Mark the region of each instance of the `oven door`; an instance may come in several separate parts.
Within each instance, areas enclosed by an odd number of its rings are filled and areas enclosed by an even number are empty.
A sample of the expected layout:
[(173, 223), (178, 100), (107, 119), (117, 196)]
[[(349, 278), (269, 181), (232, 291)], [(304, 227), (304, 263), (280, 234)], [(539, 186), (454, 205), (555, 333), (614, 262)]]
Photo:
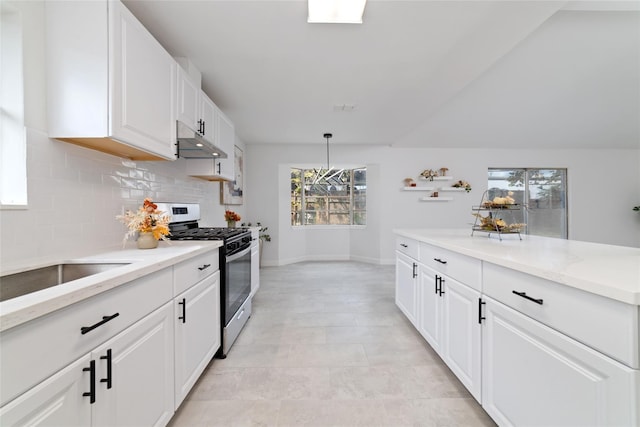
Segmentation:
[(226, 257), (225, 263), (226, 269), (224, 289), (225, 293), (224, 298), (224, 326), (228, 325), (230, 321), (234, 316), (237, 311), (246, 300), (250, 294), (251, 288), (251, 248), (250, 246), (232, 255)]

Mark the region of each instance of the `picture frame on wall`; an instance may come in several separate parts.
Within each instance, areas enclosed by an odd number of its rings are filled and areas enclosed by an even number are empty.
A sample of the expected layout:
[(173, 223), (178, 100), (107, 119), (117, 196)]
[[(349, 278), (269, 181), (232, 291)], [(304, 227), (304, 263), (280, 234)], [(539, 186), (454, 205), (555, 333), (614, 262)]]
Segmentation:
[(221, 192), (221, 204), (226, 205), (243, 205), (243, 151), (238, 147), (234, 145), (234, 153), (235, 157), (234, 162), (234, 181), (223, 181), (220, 186)]

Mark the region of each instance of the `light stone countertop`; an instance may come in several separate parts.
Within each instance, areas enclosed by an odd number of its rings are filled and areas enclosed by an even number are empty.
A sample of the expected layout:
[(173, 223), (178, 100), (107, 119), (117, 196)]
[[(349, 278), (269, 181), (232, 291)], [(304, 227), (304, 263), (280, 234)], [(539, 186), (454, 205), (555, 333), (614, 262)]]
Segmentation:
[(488, 237), (486, 233), (476, 233), (472, 237), (470, 229), (398, 229), (393, 231), (398, 235), (427, 243), (498, 265), (509, 268), (629, 304), (640, 305), (640, 248), (626, 247), (528, 235), (522, 235), (522, 241), (515, 235), (506, 235), (501, 242), (495, 233)]
[(10, 271), (2, 271), (4, 275), (69, 261), (76, 262), (130, 262), (130, 264), (45, 289), (29, 294), (0, 302), (0, 331), (3, 331), (114, 288), (149, 274), (222, 246), (222, 241), (173, 241), (167, 242), (161, 241), (156, 249), (141, 250), (131, 245), (123, 249), (117, 249), (87, 256), (48, 262), (27, 268), (17, 268)]

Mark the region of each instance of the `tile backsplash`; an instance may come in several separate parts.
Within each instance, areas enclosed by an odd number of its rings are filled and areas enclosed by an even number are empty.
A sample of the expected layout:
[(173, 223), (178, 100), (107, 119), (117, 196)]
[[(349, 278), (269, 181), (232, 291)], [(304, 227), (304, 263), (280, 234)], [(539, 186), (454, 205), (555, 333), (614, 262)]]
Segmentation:
[[(88, 253), (121, 246), (126, 227), (114, 218), (128, 209), (136, 210), (146, 196), (156, 201), (171, 201), (201, 203), (202, 225), (224, 226), (224, 207), (219, 204), (219, 183), (192, 178), (187, 175), (188, 160), (165, 162), (132, 161), (48, 138), (44, 132), (27, 128), (28, 209), (0, 211), (0, 269), (5, 270), (45, 262), (50, 260), (81, 256)], [(235, 206), (234, 210), (241, 211), (242, 206)]]

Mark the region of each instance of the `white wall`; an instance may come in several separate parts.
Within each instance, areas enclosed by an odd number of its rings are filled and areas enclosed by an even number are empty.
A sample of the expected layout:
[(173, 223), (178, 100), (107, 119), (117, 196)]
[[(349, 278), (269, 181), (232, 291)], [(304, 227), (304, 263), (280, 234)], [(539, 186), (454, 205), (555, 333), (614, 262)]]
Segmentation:
[[(293, 165), (315, 162), (323, 164), (324, 146), (258, 145), (248, 144), (247, 149), (247, 187), (257, 196), (248, 198), (247, 215), (257, 217), (272, 230), (273, 241), (265, 246), (264, 261), (267, 265), (282, 264), (307, 259), (322, 259), (335, 252), (338, 259), (349, 258), (388, 263), (393, 261), (394, 228), (420, 227), (470, 228), (472, 221), (471, 206), (479, 203), (482, 193), (487, 187), (487, 169), (491, 167), (555, 167), (568, 169), (569, 239), (640, 247), (640, 215), (630, 209), (640, 202), (640, 150), (571, 150), (447, 149), (401, 148), (373, 146), (331, 146), (332, 163), (365, 164), (368, 168), (368, 224), (365, 230), (301, 230), (290, 227), (289, 168)], [(469, 181), (473, 187), (471, 193), (452, 193), (453, 201), (432, 203), (417, 201), (421, 193), (400, 191), (405, 177), (417, 177), (422, 170), (439, 168), (445, 166), (454, 178)]]
[[(114, 218), (126, 209), (137, 209), (146, 196), (158, 201), (199, 202), (202, 208), (202, 224), (214, 226), (224, 226), (224, 206), (220, 205), (219, 183), (200, 180), (188, 176), (188, 159), (171, 162), (135, 162), (47, 138), (45, 101), (44, 24), (43, 2), (11, 2), (23, 12), (24, 34), (25, 116), (27, 139), (28, 210), (0, 210), (0, 268), (4, 270), (54, 259), (63, 259), (121, 245), (126, 228)], [(232, 206), (231, 208), (244, 217), (244, 206)], [(236, 144), (244, 148), (240, 140)]]

